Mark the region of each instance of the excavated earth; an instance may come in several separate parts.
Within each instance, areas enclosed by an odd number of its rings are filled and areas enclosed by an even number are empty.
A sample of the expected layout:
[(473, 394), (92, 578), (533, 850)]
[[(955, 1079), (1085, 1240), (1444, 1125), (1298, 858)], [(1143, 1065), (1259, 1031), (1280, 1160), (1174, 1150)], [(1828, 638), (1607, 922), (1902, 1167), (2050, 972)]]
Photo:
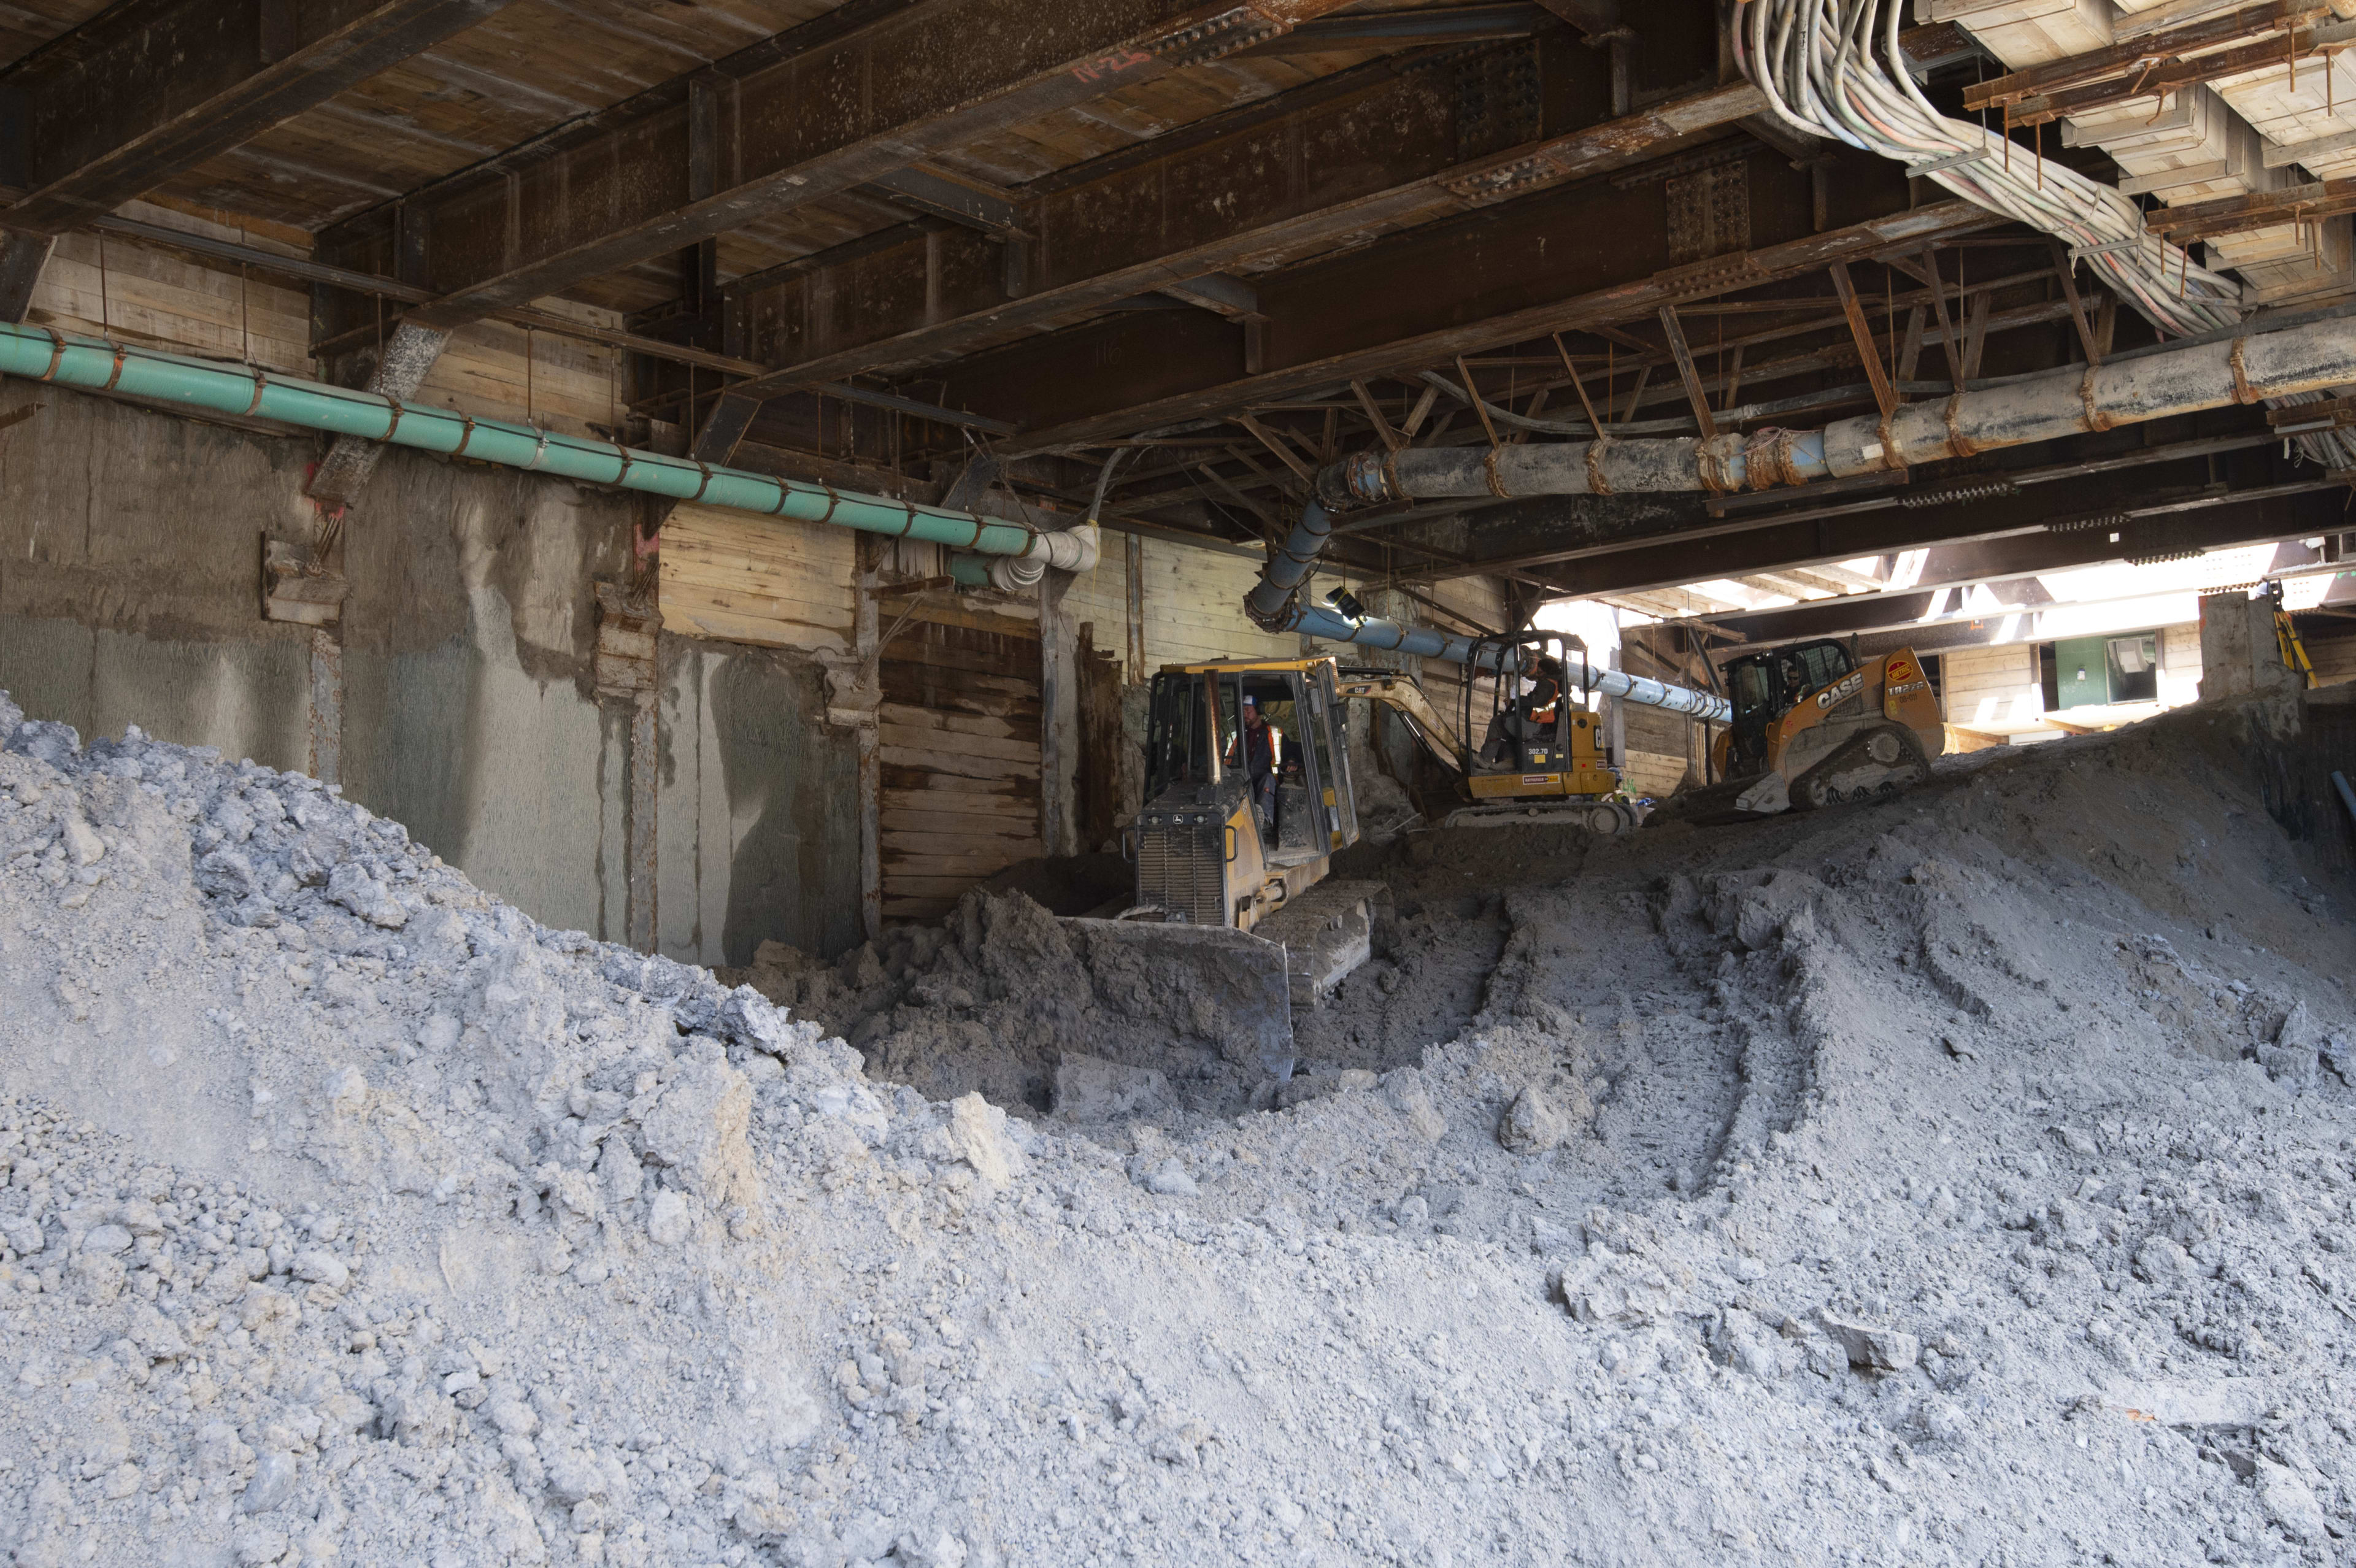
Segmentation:
[(2351, 905), (2267, 816), (2245, 762), (2252, 716), (2198, 709), (2117, 735), (1952, 760), (1912, 795), (1734, 829), (1419, 834), (1349, 869), (1391, 888), (1376, 957), (1299, 1030), (1306, 1070), (1281, 1090), (1251, 1079), (1195, 1027), (1152, 1029), (1027, 896), (975, 893), (949, 922), (820, 965), (773, 947), (745, 986), (534, 923), (314, 782), (130, 735), (90, 745), (0, 703), (0, 1545), (20, 1564), (1187, 1564), (2336, 1563), (2356, 1539), (2356, 1110)]

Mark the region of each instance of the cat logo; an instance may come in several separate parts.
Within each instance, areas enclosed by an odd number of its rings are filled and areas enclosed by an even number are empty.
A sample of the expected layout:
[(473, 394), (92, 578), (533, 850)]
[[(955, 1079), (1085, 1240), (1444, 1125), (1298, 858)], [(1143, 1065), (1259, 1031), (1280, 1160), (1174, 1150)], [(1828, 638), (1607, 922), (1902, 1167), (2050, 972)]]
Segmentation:
[(1865, 677), (1864, 671), (1857, 671), (1850, 674), (1836, 684), (1816, 694), (1815, 700), (1819, 709), (1826, 709), (1861, 689)]

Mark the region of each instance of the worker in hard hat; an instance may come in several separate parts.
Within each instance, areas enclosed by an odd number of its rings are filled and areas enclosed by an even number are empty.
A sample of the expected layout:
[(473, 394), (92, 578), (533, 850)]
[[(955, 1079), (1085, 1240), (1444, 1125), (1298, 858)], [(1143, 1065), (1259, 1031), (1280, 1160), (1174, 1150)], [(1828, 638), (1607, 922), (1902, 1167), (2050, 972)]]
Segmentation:
[(1254, 696), (1248, 694), (1241, 698), (1241, 730), (1229, 745), (1225, 764), (1242, 769), (1248, 779), (1251, 797), (1263, 821), (1268, 837), (1273, 838), (1276, 827), (1277, 775), (1282, 763), (1281, 731), (1266, 720)]
[(1510, 701), (1500, 704), (1490, 723), (1479, 757), (1487, 765), (1512, 771), (1519, 767), (1518, 742), (1550, 741), (1554, 737), (1558, 719), (1558, 706), (1567, 688), (1564, 667), (1558, 658), (1547, 654), (1531, 667), (1526, 689)]

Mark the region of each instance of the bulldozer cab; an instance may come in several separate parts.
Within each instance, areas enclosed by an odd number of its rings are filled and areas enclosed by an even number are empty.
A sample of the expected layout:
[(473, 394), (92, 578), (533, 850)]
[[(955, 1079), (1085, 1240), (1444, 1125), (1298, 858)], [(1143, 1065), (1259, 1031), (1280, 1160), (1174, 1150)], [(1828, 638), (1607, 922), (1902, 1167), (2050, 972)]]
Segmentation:
[(1224, 806), (1222, 821), (1235, 813), (1229, 797), (1254, 805), (1251, 819), (1263, 864), (1270, 868), (1295, 867), (1323, 858), (1356, 840), (1359, 827), (1340, 730), (1335, 667), (1330, 659), (1232, 663), (1169, 667), (1154, 677), (1150, 708), (1145, 798), (1148, 807)]
[(1721, 668), (1732, 709), (1729, 772), (1735, 776), (1758, 770), (1765, 765), (1770, 727), (1804, 697), (1842, 678), (1856, 667), (1850, 650), (1837, 641), (1822, 639), (1728, 660)]

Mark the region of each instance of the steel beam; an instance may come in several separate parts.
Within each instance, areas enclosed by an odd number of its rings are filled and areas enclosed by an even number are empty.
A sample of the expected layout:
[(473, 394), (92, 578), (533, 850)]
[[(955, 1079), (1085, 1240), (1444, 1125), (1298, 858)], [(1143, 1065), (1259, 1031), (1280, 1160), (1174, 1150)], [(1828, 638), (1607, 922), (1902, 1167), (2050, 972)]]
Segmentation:
[(1219, 321), (1155, 315), (1116, 316), (969, 359), (935, 377), (948, 387), (944, 400), (1007, 420), (1023, 432), (1006, 446), (1010, 454), (1081, 445), (1318, 389), (1430, 365), (1562, 331), (1632, 319), (1668, 304), (1802, 275), (1841, 261), (1990, 227), (2002, 219), (1964, 201), (1909, 208), (1903, 170), (1862, 154), (1836, 154), (1833, 228), (1817, 232), (1808, 176), (1761, 147), (1746, 159), (1753, 250), (1680, 265), (1660, 180), (1591, 181), (1434, 224), (1322, 261), (1253, 279), (1265, 315), (1260, 371), (1245, 371), (1240, 336)]
[(21, 131), (0, 158), (0, 182), (24, 192), (0, 220), (19, 232), (53, 235), (132, 198), (477, 24), (503, 8), (507, 0), (231, 0), (116, 5), (9, 68), (0, 81)]
[(753, 356), (778, 368), (772, 386), (916, 366), (1001, 344), (1198, 278), (1328, 251), (1372, 233), (1472, 211), (1691, 146), (1763, 106), (1757, 90), (1743, 83), (1677, 98), (1622, 119), (1610, 119), (1592, 51), (1571, 45), (1532, 52), (1545, 100), (1575, 126), (1550, 133), (1534, 101), (1497, 145), (1498, 116), (1471, 113), (1458, 80), (1472, 65), (1459, 59), (1392, 64), (1359, 74), (1355, 91), (1317, 90), (1290, 112), (1237, 114), (1232, 130), (1117, 154), (1044, 183), (1028, 195), (1029, 275), (1011, 280), (998, 247), (983, 235), (909, 233), (894, 245), (849, 253), (837, 264), (797, 271), (744, 295)]
[(422, 232), (426, 280), (441, 298), (412, 314), (423, 325), (449, 327), (691, 245), (788, 208), (826, 198), (987, 134), (1232, 53), (1338, 7), (1344, 0), (1092, 0), (1087, 5), (1043, 7), (1032, 0), (858, 0), (694, 76), (716, 81), (718, 186), (698, 197), (691, 186), (687, 79), (659, 88), (517, 155), (505, 155), (328, 230), (319, 249), (327, 261), (380, 272), (402, 211)]
[[(2022, 507), (1969, 507), (1892, 511), (1767, 527), (1717, 538), (1678, 539), (1554, 568), (1532, 570), (1564, 597), (1591, 597), (1969, 540), (2006, 540), (2012, 571), (2058, 570), (2062, 565), (2161, 558), (2234, 541), (2320, 532), (2340, 516), (2325, 500), (2345, 485), (2312, 476), (2248, 488), (2195, 495), (2127, 510), (2114, 522), (2072, 528), (2116, 501), (2116, 485), (2094, 484), (2040, 490), (2034, 513)], [(1992, 558), (1950, 557), (1960, 581), (1995, 575)], [(1485, 570), (1476, 559), (1470, 571)]]

